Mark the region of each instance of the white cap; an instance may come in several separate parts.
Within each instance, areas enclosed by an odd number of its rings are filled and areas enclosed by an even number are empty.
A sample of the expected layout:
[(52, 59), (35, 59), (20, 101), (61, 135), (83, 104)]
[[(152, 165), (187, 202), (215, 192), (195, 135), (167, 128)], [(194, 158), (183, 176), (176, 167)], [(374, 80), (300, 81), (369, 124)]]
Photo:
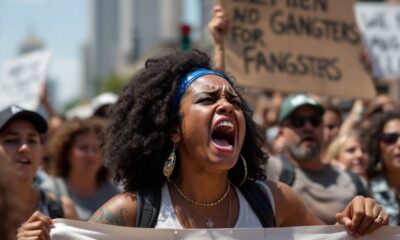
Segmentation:
[(80, 104), (66, 111), (65, 116), (68, 119), (72, 119), (76, 118), (81, 119), (85, 119), (89, 118), (93, 115), (92, 108), (91, 104)]
[(93, 112), (94, 113), (103, 106), (116, 103), (118, 98), (119, 97), (115, 94), (110, 92), (106, 92), (96, 96), (96, 97), (92, 99), (91, 104)]

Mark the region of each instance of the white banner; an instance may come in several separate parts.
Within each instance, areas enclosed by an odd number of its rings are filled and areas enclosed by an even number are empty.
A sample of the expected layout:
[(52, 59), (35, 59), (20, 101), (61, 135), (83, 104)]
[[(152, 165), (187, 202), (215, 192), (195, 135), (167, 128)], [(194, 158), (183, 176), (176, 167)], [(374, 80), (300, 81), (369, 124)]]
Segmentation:
[(354, 8), (357, 22), (362, 35), (365, 47), (367, 48), (373, 63), (373, 76), (387, 79), (400, 77), (400, 5), (380, 3), (365, 3), (357, 2)]
[[(245, 229), (187, 229), (183, 230), (173, 229), (153, 229), (139, 228), (123, 227), (101, 224), (97, 224), (79, 221), (63, 219), (54, 220), (55, 226), (51, 231), (51, 239), (56, 240), (64, 240), (68, 239), (83, 240), (90, 240), (94, 239), (101, 240), (122, 240), (129, 239), (152, 240), (160, 239), (167, 240), (234, 240), (333, 240), (351, 240), (355, 239), (348, 235), (343, 226), (323, 226), (301, 227), (275, 228), (271, 228), (265, 229), (261, 228)], [(384, 226), (371, 234), (358, 238), (360, 240), (396, 240), (400, 239), (400, 227)]]
[(5, 63), (0, 72), (0, 110), (12, 104), (16, 104), (24, 108), (31, 110), (37, 110), (39, 103), (39, 96), (42, 84), (46, 79), (51, 56), (50, 52), (46, 50), (42, 50), (24, 55), (18, 58)]

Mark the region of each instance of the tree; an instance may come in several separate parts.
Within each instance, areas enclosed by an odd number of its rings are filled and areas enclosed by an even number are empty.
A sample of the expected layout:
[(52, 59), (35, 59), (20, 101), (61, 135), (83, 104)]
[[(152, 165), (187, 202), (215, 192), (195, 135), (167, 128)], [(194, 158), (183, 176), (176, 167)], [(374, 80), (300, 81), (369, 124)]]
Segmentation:
[(105, 92), (112, 92), (118, 94), (119, 94), (123, 87), (123, 86), (127, 84), (127, 79), (122, 78), (115, 73), (114, 72), (112, 73), (106, 77), (100, 80), (100, 88), (98, 89), (98, 93)]

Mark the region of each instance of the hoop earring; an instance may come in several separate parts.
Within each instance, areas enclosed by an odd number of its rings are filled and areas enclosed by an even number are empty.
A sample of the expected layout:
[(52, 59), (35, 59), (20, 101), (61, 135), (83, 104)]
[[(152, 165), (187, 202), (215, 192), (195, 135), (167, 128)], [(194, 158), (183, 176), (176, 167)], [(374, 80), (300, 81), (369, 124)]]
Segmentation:
[(175, 151), (177, 147), (177, 145), (178, 144), (174, 143), (173, 149), (166, 161), (165, 161), (163, 169), (163, 174), (166, 178), (168, 182), (171, 182), (170, 177), (171, 176), (175, 166), (176, 160), (176, 156)]
[(243, 178), (239, 185), (237, 186), (241, 186), (247, 179), (248, 171), (247, 164), (245, 159), (242, 155), (241, 153), (240, 156), (241, 157), (244, 170)]

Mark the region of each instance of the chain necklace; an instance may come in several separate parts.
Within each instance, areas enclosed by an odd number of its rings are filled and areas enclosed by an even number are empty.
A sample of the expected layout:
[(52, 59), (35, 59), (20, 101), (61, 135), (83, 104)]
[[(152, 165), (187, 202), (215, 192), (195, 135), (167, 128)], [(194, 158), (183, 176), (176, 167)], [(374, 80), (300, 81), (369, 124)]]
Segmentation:
[[(203, 214), (200, 214), (197, 210), (193, 209), (196, 213), (204, 219), (207, 219), (206, 226), (208, 228), (214, 228), (214, 223), (210, 216), (206, 218)], [(230, 226), (231, 212), (231, 207), (232, 195), (230, 191), (228, 191), (229, 199), (228, 213), (227, 228), (231, 227)], [(180, 194), (176, 197), (178, 197), (178, 200), (181, 204), (183, 210), (187, 217), (189, 217), (189, 215), (185, 208), (182, 206), (184, 206), (181, 201), (181, 197), (182, 197)], [(190, 219), (190, 223), (196, 228), (196, 224), (191, 220)], [(229, 187), (230, 185), (230, 181), (228, 185)]]
[(190, 197), (186, 196), (176, 184), (177, 183), (173, 183), (173, 185), (179, 194), (184, 199), (188, 202), (194, 205), (204, 207), (211, 207), (215, 206), (219, 204), (224, 200), (225, 200), (228, 195), (230, 191), (230, 181), (228, 180), (227, 188), (225, 192), (222, 197), (217, 200), (213, 202), (198, 202), (189, 198)]

